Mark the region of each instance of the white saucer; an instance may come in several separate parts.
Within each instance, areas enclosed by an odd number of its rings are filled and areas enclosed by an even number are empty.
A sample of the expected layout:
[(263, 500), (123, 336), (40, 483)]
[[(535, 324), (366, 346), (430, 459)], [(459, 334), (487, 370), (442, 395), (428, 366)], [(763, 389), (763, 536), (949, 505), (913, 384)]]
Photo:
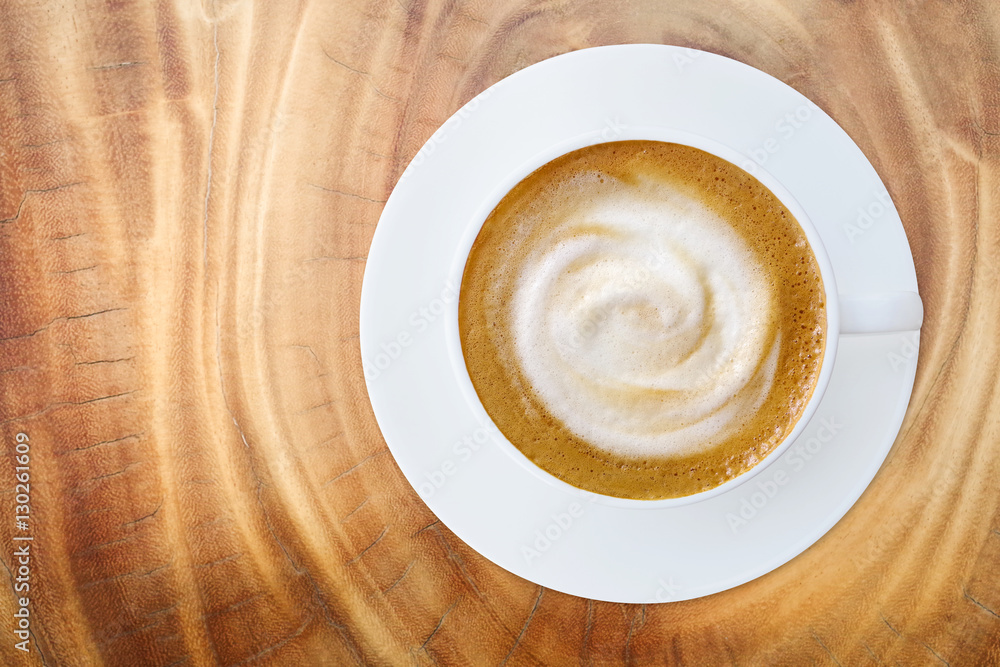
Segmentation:
[(775, 569), (813, 544), (847, 512), (878, 471), (901, 426), (914, 381), (918, 333), (842, 336), (830, 384), (815, 415), (796, 443), (760, 475), (722, 495), (689, 505), (660, 509), (632, 509), (585, 501), (581, 495), (546, 482), (496, 444), (497, 433), (464, 398), (449, 347), (448, 323), (457, 310), (456, 253), (485, 201), (496, 201), (498, 184), (552, 146), (632, 138), (644, 128), (663, 128), (696, 135), (732, 148), (748, 158), (738, 166), (758, 175), (765, 170), (786, 188), (810, 216), (828, 251), (841, 294), (918, 290), (913, 261), (899, 217), (874, 169), (844, 131), (822, 111), (786, 84), (741, 63), (704, 52), (659, 45), (627, 45), (581, 50), (535, 64), (494, 85), (450, 118), (414, 158), (386, 204), (369, 252), (361, 298), (360, 341), (369, 395), (379, 426), (401, 470), (431, 509), (450, 530), (491, 561), (532, 582), (567, 593), (605, 601), (643, 603), (690, 599), (726, 590)]

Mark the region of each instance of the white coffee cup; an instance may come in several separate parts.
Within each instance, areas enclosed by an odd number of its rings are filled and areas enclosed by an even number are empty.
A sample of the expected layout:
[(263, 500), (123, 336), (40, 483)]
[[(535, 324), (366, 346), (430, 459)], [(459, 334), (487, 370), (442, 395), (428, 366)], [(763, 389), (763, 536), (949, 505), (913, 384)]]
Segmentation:
[[(836, 276), (821, 237), (805, 211), (783, 185), (764, 169), (754, 169), (753, 175), (781, 201), (801, 225), (819, 266), (825, 291), (827, 331), (823, 362), (812, 396), (788, 436), (760, 462), (745, 473), (709, 490), (682, 497), (656, 500), (636, 500), (603, 495), (569, 485), (536, 465), (505, 438), (498, 439), (503, 450), (522, 466), (548, 483), (590, 501), (621, 507), (650, 509), (685, 505), (721, 495), (753, 478), (782, 456), (808, 426), (822, 400), (834, 368), (839, 339), (844, 335), (889, 333), (919, 330), (923, 317), (922, 301), (916, 292), (881, 292), (842, 294), (838, 291)], [(606, 133), (600, 130), (553, 146), (537, 155), (507, 176), (493, 191), (470, 220), (455, 257), (450, 273), (451, 284), (460, 285), (467, 258), (484, 221), (504, 196), (518, 183), (537, 168), (571, 151), (607, 141)], [(736, 165), (746, 162), (745, 156), (730, 147), (692, 133), (653, 127), (629, 127), (616, 130), (614, 141), (649, 140), (683, 144), (711, 153)], [(446, 325), (449, 353), (462, 394), (482, 423), (492, 423), (479, 399), (466, 368), (460, 342), (456, 307)]]

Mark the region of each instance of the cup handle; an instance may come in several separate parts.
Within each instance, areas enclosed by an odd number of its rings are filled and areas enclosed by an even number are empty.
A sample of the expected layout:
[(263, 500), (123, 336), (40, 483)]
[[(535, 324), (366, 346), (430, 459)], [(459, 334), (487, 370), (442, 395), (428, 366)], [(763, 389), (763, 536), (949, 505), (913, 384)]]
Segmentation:
[(922, 301), (917, 293), (908, 291), (897, 291), (872, 294), (839, 296), (840, 324), (840, 334), (864, 334), (915, 331), (920, 329), (923, 317)]

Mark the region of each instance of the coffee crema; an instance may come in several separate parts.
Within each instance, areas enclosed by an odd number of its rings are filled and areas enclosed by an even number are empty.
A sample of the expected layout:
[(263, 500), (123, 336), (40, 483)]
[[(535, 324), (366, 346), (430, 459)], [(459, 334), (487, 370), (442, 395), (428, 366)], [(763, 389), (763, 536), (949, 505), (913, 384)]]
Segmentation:
[(817, 382), (825, 347), (825, 295), (819, 267), (801, 227), (783, 204), (755, 178), (719, 157), (688, 146), (652, 141), (626, 141), (594, 145), (569, 153), (539, 168), (513, 188), (486, 219), (467, 260), (459, 297), (459, 330), (466, 367), (480, 400), (499, 430), (535, 464), (569, 484), (604, 495), (636, 499), (676, 498), (711, 489), (748, 471), (784, 440), (799, 419)]

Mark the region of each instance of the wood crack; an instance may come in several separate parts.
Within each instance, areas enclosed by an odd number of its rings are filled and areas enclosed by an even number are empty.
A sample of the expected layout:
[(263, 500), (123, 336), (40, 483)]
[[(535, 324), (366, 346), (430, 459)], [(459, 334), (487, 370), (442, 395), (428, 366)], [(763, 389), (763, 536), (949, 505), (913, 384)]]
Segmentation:
[(80, 272), (92, 270), (98, 268), (99, 265), (95, 264), (93, 265), (67, 270), (50, 272), (53, 275), (67, 275)]
[(19, 219), (25, 204), (30, 194), (35, 194), (48, 193), (76, 186), (82, 184), (82, 180), (49, 188), (35, 189), (26, 189), (23, 194), (15, 215), (11, 218), (4, 219), (0, 220), (0, 224), (6, 224), (14, 222)]
[(113, 477), (124, 474), (129, 469), (137, 465), (140, 465), (144, 461), (138, 461), (127, 464), (123, 469), (94, 477), (86, 481), (85, 484), (89, 484), (94, 482)]
[(469, 585), (479, 598), (483, 599), (484, 597), (472, 579), (465, 566), (464, 562), (461, 558), (453, 549), (440, 529), (440, 524), (433, 526), (433, 529), (446, 551), (449, 557), (458, 568), (463, 578)]
[(106, 646), (120, 639), (131, 636), (143, 631), (151, 628), (163, 622), (164, 618), (159, 618), (149, 623), (145, 624), (117, 634), (104, 639), (97, 644), (100, 646)]
[(427, 649), (427, 645), (434, 636), (435, 636), (442, 626), (446, 618), (457, 605), (461, 598), (461, 596), (450, 605), (441, 617), (435, 627), (421, 645), (420, 649), (424, 651), (430, 656), (429, 652)]
[(204, 521), (191, 526), (192, 529), (201, 528), (229, 521), (231, 521), (231, 518), (221, 516), (210, 519)]
[(265, 648), (246, 659), (232, 666), (233, 667), (238, 667), (258, 660), (269, 653), (273, 652), (286, 645), (294, 639), (301, 635), (312, 621), (314, 620), (315, 616), (309, 616), (298, 629), (283, 639)]
[(31, 337), (46, 330), (54, 324), (61, 321), (66, 321), (70, 320), (83, 319), (108, 313), (127, 310), (127, 308), (121, 307), (110, 308), (90, 313), (80, 315), (64, 316), (57, 317), (33, 332), (4, 338), (0, 338), (0, 342), (3, 342)]
[(329, 443), (338, 438), (342, 437), (347, 433), (343, 430), (341, 430), (322, 441), (312, 446), (310, 450), (318, 448), (328, 444)]
[(416, 560), (417, 559), (413, 559), (405, 569), (403, 573), (391, 584), (387, 588), (382, 591), (381, 595), (385, 595), (400, 583), (407, 575), (415, 564)]
[(976, 605), (996, 618), (1000, 618), (1000, 616), (996, 612), (991, 609), (987, 607), (977, 600), (970, 595), (968, 593), (964, 588), (963, 593), (965, 597)]
[(144, 433), (145, 431), (128, 435), (113, 439), (102, 441), (88, 445), (86, 445), (57, 453), (57, 456), (61, 456), (94, 448), (100, 446), (122, 442), (126, 440), (140, 438)]
[(979, 132), (985, 136), (1000, 136), (1000, 132), (992, 132), (988, 131), (984, 128), (980, 124), (977, 119), (973, 118), (972, 121), (975, 126), (979, 131)]
[(259, 592), (255, 594), (219, 609), (209, 613), (205, 614), (204, 618), (207, 619), (238, 609), (266, 595), (265, 592)]
[(312, 183), (307, 183), (309, 186), (322, 191), (341, 195), (354, 198), (373, 203), (382, 204), (386, 203), (387, 199), (375, 199), (354, 193), (349, 192), (333, 188), (326, 187)]
[(367, 261), (367, 257), (359, 255), (357, 256), (321, 256), (311, 257), (305, 260), (305, 262), (324, 261)]
[(646, 609), (644, 603), (638, 611), (634, 614), (630, 624), (625, 643), (624, 650), (624, 660), (627, 665), (629, 663), (630, 655), (630, 646), (633, 635), (636, 628), (636, 619), (642, 615), (638, 626), (640, 629), (645, 623), (645, 615)]
[(121, 527), (132, 526), (137, 524), (148, 519), (152, 518), (159, 512), (165, 502), (162, 498), (159, 504), (151, 513), (131, 521), (122, 524)]
[(839, 660), (837, 658), (832, 651), (820, 638), (814, 631), (810, 631), (810, 633), (815, 642), (826, 651), (826, 652), (838, 667), (843, 667)]
[(128, 577), (147, 577), (170, 566), (173, 561), (147, 571), (134, 570), (114, 575), (100, 579), (87, 582), (81, 585), (81, 590), (85, 590), (101, 584), (106, 583)]
[(220, 388), (225, 406), (238, 433), (246, 449), (249, 449), (249, 443), (241, 426), (237, 420), (236, 416), (229, 403), (225, 386), (223, 366), (221, 358), (221, 333), (219, 299), (219, 289), (217, 284), (216, 299), (216, 341), (217, 363), (220, 384)]
[(900, 632), (895, 629), (888, 621), (884, 615), (880, 613), (880, 616), (885, 625), (898, 637), (902, 636)]
[(539, 591), (534, 604), (514, 643), (509, 651), (500, 664), (500, 667), (505, 666), (523, 638), (523, 637), (539, 606), (545, 589), (539, 585)]
[(590, 598), (587, 602), (587, 610), (584, 633), (581, 646), (581, 664), (592, 664), (589, 654), (589, 642), (593, 626), (593, 607), (594, 601)]
[(419, 529), (410, 536), (415, 537), (421, 533), (437, 525), (440, 521), (436, 519), (432, 522)]
[(365, 78), (368, 84), (375, 93), (386, 99), (399, 103), (403, 103), (403, 100), (390, 96), (383, 92), (374, 84), (372, 75), (368, 72), (353, 67), (333, 57), (324, 49), (322, 49), (323, 54), (331, 61), (340, 66), (348, 70)]
[(457, 16), (461, 16), (466, 18), (474, 22), (487, 26), (489, 26), (488, 22), (482, 19), (476, 17), (464, 11), (457, 12)]
[(362, 502), (342, 518), (340, 522), (343, 523), (347, 520), (365, 505), (369, 500), (370, 496), (365, 498)]
[(142, 65), (147, 65), (147, 61), (128, 61), (124, 62), (93, 66), (87, 68), (93, 71), (113, 70), (132, 67)]
[(324, 488), (329, 485), (354, 471), (364, 464), (378, 457), (388, 453), (388, 450), (382, 450), (366, 457), (346, 470), (337, 475), (323, 484)]
[(882, 664), (881, 660), (877, 656), (867, 644), (863, 642), (862, 644), (863, 646), (876, 662), (878, 664)]
[(925, 643), (921, 644), (940, 661), (948, 667), (951, 667), (949, 662), (946, 660), (931, 647)]
[(135, 357), (130, 355), (130, 357), (111, 359), (95, 360), (93, 361), (77, 362), (73, 365), (93, 365), (124, 362), (133, 360)]
[(351, 565), (359, 560), (371, 549), (382, 540), (389, 528), (388, 524), (375, 540), (354, 557), (345, 563), (347, 565)]
[(158, 615), (167, 613), (179, 607), (180, 603), (178, 602), (173, 604), (166, 607), (149, 612), (145, 616), (151, 616)]
[(333, 400), (329, 400), (322, 403), (308, 407), (295, 414), (298, 415), (303, 415), (321, 408), (327, 407), (336, 404), (340, 401)]
[(0, 426), (11, 422), (18, 421), (28, 420), (60, 407), (73, 406), (78, 406), (122, 397), (137, 393), (138, 390), (133, 390), (116, 394), (79, 401), (66, 401), (53, 403), (32, 414), (9, 418), (5, 420), (0, 421)]
[(78, 552), (70, 555), (73, 557), (77, 557), (97, 551), (106, 547), (125, 542), (133, 538), (136, 533), (134, 533), (124, 537), (90, 546), (85, 548)]
[(282, 541), (277, 535), (271, 522), (270, 515), (262, 501), (261, 494), (263, 483), (259, 477), (251, 454), (250, 463), (251, 474), (257, 482), (256, 498), (269, 533), (283, 554), (290, 565), (297, 574), (304, 576), (309, 583), (313, 592), (313, 598), (322, 610), (327, 624), (337, 630), (354, 656), (361, 662), (360, 652), (356, 643), (349, 633), (346, 626), (334, 620), (318, 586), (309, 571), (299, 567), (293, 559)]
[(298, 344), (291, 344), (289, 347), (297, 349), (303, 349), (309, 352), (310, 355), (312, 356), (318, 367), (322, 368), (322, 364), (320, 362), (318, 357), (312, 347), (308, 345)]
[(230, 555), (209, 562), (198, 564), (194, 566), (197, 569), (202, 569), (237, 560), (241, 558), (245, 554), (242, 552)]
[(327, 58), (333, 62), (347, 69), (352, 72), (362, 75), (366, 76), (370, 76), (369, 72), (358, 69), (347, 64), (337, 59), (332, 56), (324, 49), (321, 50)]

